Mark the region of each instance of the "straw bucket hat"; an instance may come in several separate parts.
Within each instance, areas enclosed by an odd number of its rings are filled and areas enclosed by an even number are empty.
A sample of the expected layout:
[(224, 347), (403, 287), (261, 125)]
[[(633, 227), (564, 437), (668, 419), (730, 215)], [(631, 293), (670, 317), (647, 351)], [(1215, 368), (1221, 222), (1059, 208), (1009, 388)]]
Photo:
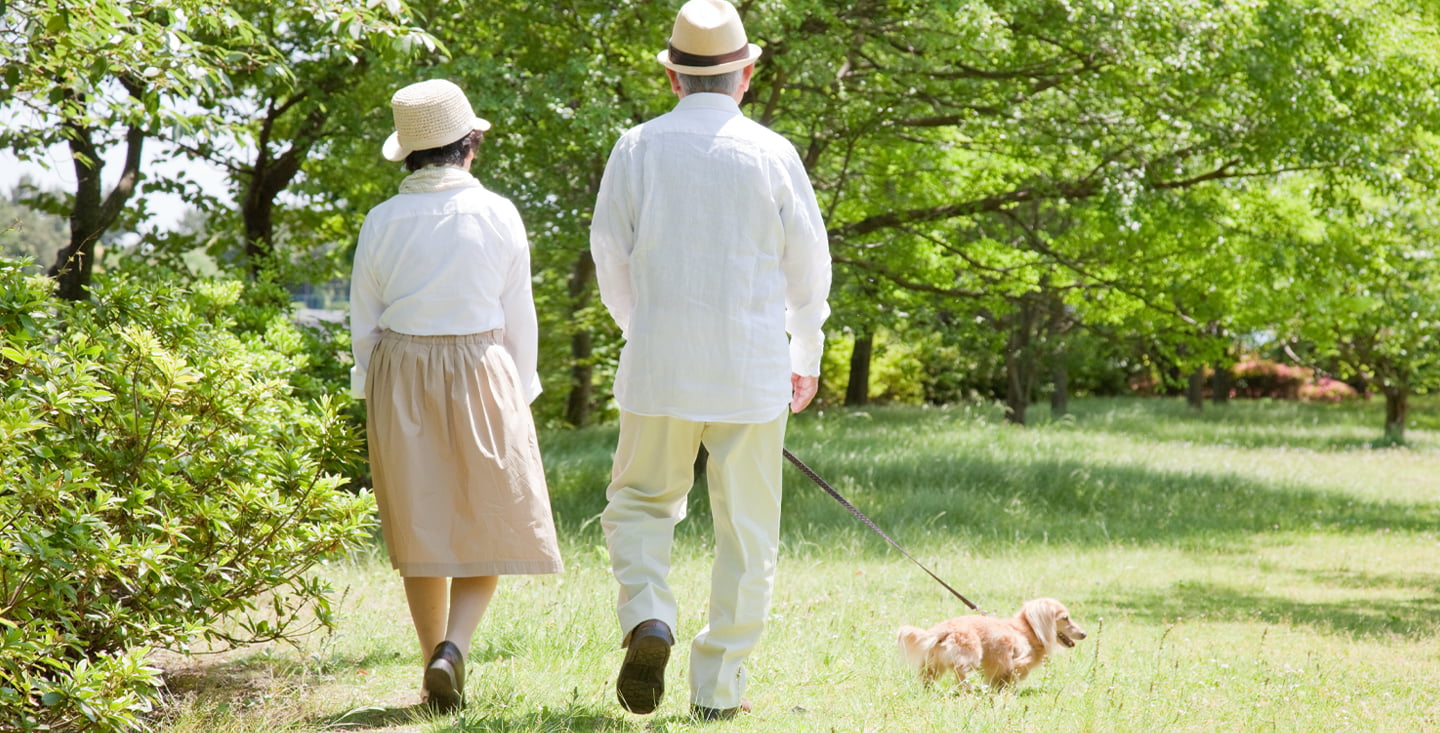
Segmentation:
[(667, 68), (683, 74), (698, 76), (718, 75), (742, 68), (754, 62), (761, 54), (761, 49), (748, 41), (742, 22), (734, 6), (724, 0), (691, 0), (682, 6), (676, 18), (668, 47), (657, 54), (657, 60)]
[(437, 79), (412, 84), (401, 89), (392, 96), (391, 103), (395, 129), (385, 142), (382, 149), (384, 157), (391, 161), (403, 161), (411, 152), (442, 147), (458, 141), (473, 131), (488, 131), (491, 126), (489, 122), (477, 116), (461, 88), (449, 80)]

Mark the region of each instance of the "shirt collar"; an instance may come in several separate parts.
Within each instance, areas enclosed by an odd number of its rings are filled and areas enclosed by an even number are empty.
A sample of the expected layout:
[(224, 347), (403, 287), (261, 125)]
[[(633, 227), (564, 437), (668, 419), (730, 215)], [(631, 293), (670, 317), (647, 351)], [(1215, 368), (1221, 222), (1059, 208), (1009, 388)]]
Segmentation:
[(739, 105), (731, 96), (719, 93), (702, 92), (689, 94), (678, 100), (674, 110), (707, 110), (728, 111), (736, 114), (740, 113)]

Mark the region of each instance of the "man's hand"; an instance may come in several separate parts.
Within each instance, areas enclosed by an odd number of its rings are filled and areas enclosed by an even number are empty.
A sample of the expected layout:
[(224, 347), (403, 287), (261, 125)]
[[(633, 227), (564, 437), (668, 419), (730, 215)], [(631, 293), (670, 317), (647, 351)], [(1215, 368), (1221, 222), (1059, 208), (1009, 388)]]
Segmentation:
[(792, 373), (791, 381), (792, 385), (792, 399), (790, 407), (792, 413), (798, 413), (807, 407), (815, 396), (818, 389), (818, 377), (811, 376), (807, 377)]

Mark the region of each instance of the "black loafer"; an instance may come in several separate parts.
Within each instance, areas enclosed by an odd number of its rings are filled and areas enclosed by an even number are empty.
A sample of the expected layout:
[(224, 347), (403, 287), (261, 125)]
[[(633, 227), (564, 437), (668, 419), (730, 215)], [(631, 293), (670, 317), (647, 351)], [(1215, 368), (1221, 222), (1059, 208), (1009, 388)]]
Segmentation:
[(663, 696), (665, 670), (674, 640), (670, 629), (663, 621), (652, 619), (641, 623), (631, 632), (626, 655), (617, 680), (617, 698), (623, 708), (630, 712), (638, 714), (649, 714), (655, 710)]
[(460, 709), (464, 704), (464, 669), (463, 656), (456, 645), (445, 640), (437, 645), (426, 667), (424, 675), (424, 689), (428, 693), (427, 704), (438, 712), (445, 713)]

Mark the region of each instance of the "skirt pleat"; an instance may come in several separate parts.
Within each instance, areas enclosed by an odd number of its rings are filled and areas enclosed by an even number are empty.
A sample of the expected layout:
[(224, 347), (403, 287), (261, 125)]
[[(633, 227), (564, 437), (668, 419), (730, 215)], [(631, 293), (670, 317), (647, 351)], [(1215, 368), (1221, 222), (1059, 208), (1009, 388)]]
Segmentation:
[(405, 577), (468, 577), (489, 575), (554, 573), (563, 571), (534, 423), (513, 362), (501, 343), (499, 331), (459, 336), (415, 336), (386, 331), (372, 353), (367, 376), (368, 434), (371, 468), (383, 537), (393, 566)]

